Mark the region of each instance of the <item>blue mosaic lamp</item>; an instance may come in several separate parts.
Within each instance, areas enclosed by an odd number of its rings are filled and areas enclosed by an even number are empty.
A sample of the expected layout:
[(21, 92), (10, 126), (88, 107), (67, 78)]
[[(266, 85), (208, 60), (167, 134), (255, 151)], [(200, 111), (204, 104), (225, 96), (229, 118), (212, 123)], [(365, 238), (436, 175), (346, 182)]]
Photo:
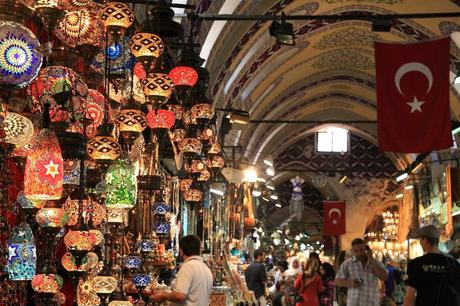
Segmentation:
[(142, 264), (142, 259), (138, 256), (129, 256), (125, 258), (123, 264), (124, 262), (124, 267), (128, 269), (139, 269)]
[(153, 231), (158, 235), (168, 235), (170, 231), (171, 227), (170, 223), (166, 221), (158, 221), (153, 224)]
[(155, 202), (152, 206), (152, 212), (157, 215), (164, 215), (171, 212), (172, 210), (171, 206), (168, 203), (164, 202)]
[(9, 279), (13, 281), (19, 281), (32, 280), (32, 279), (36, 273), (36, 248), (31, 227), (28, 223), (24, 222), (13, 228), (12, 232), (8, 241), (8, 259), (7, 266)]
[(97, 72), (103, 74), (105, 67), (105, 57), (107, 54), (108, 63), (109, 75), (125, 75), (131, 70), (135, 63), (135, 59), (131, 53), (128, 44), (130, 38), (126, 37), (123, 41), (113, 43), (104, 50), (97, 55), (96, 56), (90, 66)]
[(105, 203), (107, 208), (132, 208), (136, 203), (137, 185), (137, 181), (134, 168), (127, 158), (120, 158), (116, 161), (108, 169), (106, 175), (106, 190), (105, 188), (106, 199)]
[(153, 240), (149, 239), (142, 239), (137, 242), (137, 247), (139, 251), (143, 254), (147, 254), (153, 251), (155, 247), (155, 243)]
[(145, 274), (137, 274), (135, 275), (134, 275), (133, 279), (132, 279), (135, 286), (138, 290), (138, 291), (142, 291), (149, 285), (151, 281), (151, 277), (149, 275)]
[(9, 21), (2, 20), (0, 23), (0, 84), (7, 85), (15, 85), (20, 87), (24, 87), (32, 81), (38, 74), (43, 62), (43, 55), (38, 51), (40, 44), (38, 40), (30, 30), (18, 23)]

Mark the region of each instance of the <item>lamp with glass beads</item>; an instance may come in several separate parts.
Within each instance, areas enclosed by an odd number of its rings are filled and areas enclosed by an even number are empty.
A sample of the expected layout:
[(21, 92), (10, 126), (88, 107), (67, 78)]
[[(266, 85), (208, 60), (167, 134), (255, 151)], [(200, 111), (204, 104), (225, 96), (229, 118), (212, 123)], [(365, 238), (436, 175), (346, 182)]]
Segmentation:
[(108, 31), (116, 41), (120, 37), (125, 33), (126, 29), (132, 25), (134, 21), (134, 13), (127, 4), (119, 2), (107, 2), (104, 6), (100, 11), (100, 18)]
[(106, 181), (106, 186), (105, 190), (106, 198), (105, 203), (107, 208), (130, 208), (134, 207), (136, 203), (137, 187), (137, 181), (134, 168), (129, 160), (126, 156), (123, 156), (110, 166), (107, 170), (105, 179)]
[(166, 103), (171, 96), (174, 88), (174, 84), (167, 74), (158, 72), (154, 73), (150, 73), (146, 78), (140, 81), (145, 95), (149, 102), (157, 106), (161, 104)]
[(162, 54), (164, 50), (164, 46), (163, 42), (160, 37), (156, 35), (151, 33), (139, 32), (132, 36), (129, 42), (129, 47), (132, 54), (136, 57), (137, 61), (141, 63), (146, 73), (149, 73), (156, 63), (158, 59)]
[(132, 143), (142, 132), (147, 126), (146, 117), (145, 113), (141, 110), (141, 106), (131, 97), (128, 102), (123, 106), (116, 116), (115, 121), (122, 136), (128, 143)]

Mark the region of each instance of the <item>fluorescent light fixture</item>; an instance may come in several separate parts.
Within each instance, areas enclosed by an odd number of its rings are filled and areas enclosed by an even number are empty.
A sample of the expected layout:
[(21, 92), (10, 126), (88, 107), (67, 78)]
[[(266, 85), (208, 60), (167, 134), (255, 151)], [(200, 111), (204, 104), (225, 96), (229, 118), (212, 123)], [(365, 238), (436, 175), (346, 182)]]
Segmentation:
[(262, 194), (261, 190), (257, 189), (253, 189), (252, 194), (254, 197), (260, 197)]
[(266, 169), (266, 173), (268, 176), (273, 177), (275, 175), (275, 171), (274, 167), (271, 166)]
[(263, 160), (264, 164), (270, 167), (273, 167), (274, 165), (273, 160), (271, 158), (267, 158)]
[(400, 174), (396, 177), (396, 182), (398, 182), (402, 181), (408, 177), (408, 173), (406, 172), (404, 172)]
[(274, 200), (278, 200), (278, 196), (275, 194), (273, 194), (269, 197)]
[(224, 196), (224, 192), (218, 189), (211, 188), (210, 191), (212, 193), (220, 196)]
[(280, 208), (282, 207), (282, 205), (278, 203), (274, 205), (277, 207)]
[(419, 171), (423, 165), (423, 163), (419, 163), (411, 172), (411, 173), (415, 173)]
[(406, 190), (410, 190), (414, 188), (413, 184), (409, 184), (404, 187)]
[(259, 177), (255, 180), (258, 182), (260, 182), (265, 183), (266, 181), (267, 180), (261, 177)]
[(396, 196), (396, 200), (397, 199), (403, 198), (403, 194), (402, 193), (398, 193)]
[(262, 197), (263, 200), (267, 202), (269, 202), (269, 199), (265, 198), (267, 197)]
[(347, 178), (347, 176), (345, 175), (343, 176), (342, 176), (339, 182), (340, 184), (344, 183), (344, 182)]
[[(460, 131), (460, 122), (456, 121), (451, 121), (452, 123), (452, 134), (455, 135), (459, 133)], [(457, 83), (455, 84), (460, 84), (460, 77), (457, 77), (456, 79)]]
[(273, 191), (275, 190), (275, 187), (270, 184), (266, 184), (266, 188)]
[(246, 182), (253, 183), (257, 181), (257, 171), (253, 168), (248, 168), (244, 170), (244, 175), (243, 182)]
[(282, 232), (282, 230), (278, 229), (277, 232), (281, 234)]

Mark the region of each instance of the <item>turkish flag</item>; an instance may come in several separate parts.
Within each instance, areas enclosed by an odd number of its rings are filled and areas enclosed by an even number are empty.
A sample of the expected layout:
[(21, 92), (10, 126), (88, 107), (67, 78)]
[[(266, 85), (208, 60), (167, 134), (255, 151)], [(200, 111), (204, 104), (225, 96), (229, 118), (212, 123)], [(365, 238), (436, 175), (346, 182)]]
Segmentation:
[(323, 201), (324, 209), (323, 224), (324, 222), (323, 233), (324, 236), (336, 236), (345, 234), (346, 230), (346, 210), (345, 201)]
[(375, 49), (377, 98), (377, 115), (379, 148), (383, 151), (399, 152), (404, 153), (427, 152), (452, 147), (452, 141), (449, 100), (449, 77), (450, 39), (448, 38), (408, 44), (375, 42)]

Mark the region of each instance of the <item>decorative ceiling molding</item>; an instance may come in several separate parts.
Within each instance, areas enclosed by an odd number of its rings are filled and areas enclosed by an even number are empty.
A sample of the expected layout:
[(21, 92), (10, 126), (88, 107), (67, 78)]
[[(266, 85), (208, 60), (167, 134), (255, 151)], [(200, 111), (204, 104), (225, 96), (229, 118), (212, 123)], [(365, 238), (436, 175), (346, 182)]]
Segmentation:
[(320, 38), (320, 39), (317, 43), (313, 45), (313, 48), (323, 50), (334, 48), (356, 46), (373, 48), (375, 40), (380, 40), (381, 36), (373, 32), (369, 29), (358, 27), (352, 26), (346, 28), (337, 30)]
[(344, 69), (355, 70), (372, 70), (375, 66), (373, 59), (369, 56), (363, 54), (360, 49), (352, 48), (342, 48), (340, 49), (332, 50), (322, 54), (313, 62), (312, 66), (317, 69), (324, 70), (340, 70)]

